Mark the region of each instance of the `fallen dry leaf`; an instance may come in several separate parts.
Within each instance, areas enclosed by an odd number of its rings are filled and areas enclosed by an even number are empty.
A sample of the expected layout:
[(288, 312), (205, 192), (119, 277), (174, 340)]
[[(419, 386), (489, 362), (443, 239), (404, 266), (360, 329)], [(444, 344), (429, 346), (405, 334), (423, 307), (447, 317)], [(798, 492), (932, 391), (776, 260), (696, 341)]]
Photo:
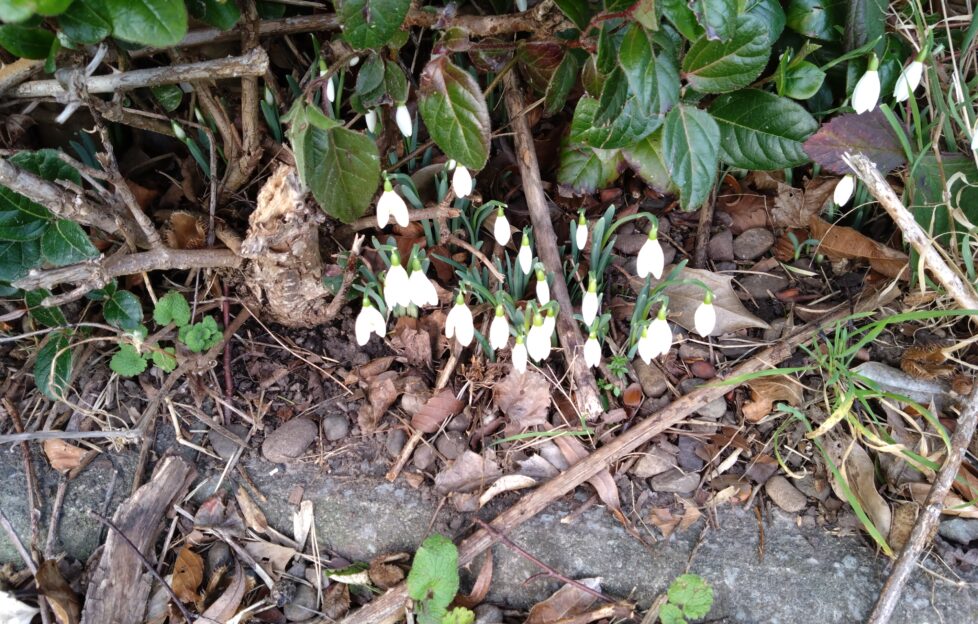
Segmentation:
[(845, 153), (861, 153), (871, 160), (884, 176), (905, 162), (905, 154), (898, 139), (879, 107), (868, 113), (836, 115), (805, 141), (804, 150), (813, 161), (821, 165), (827, 170), (840, 175), (851, 172), (843, 158)]
[(903, 396), (928, 407), (932, 402), (941, 407), (946, 398), (947, 387), (944, 383), (934, 380), (920, 379), (907, 374), (900, 370), (879, 362), (870, 361), (861, 364), (852, 369), (852, 372), (877, 384), (881, 390)]
[(536, 480), (530, 477), (519, 474), (514, 474), (501, 477), (494, 482), (479, 498), (479, 503), (480, 507), (484, 506), (495, 497), (503, 492), (516, 490), (534, 486), (538, 483)]
[(173, 569), (172, 588), (178, 599), (185, 603), (192, 603), (196, 604), (199, 599), (197, 591), (203, 580), (203, 569), (204, 563), (202, 557), (185, 545), (178, 553)]
[[(731, 286), (732, 277), (709, 271), (685, 267), (679, 274), (676, 281), (667, 286), (664, 291), (669, 298), (669, 319), (690, 331), (694, 330), (694, 315), (697, 308), (703, 303), (704, 295), (703, 289), (694, 283), (681, 283), (685, 280), (697, 280), (712, 290), (717, 319), (715, 328), (711, 334), (715, 336), (750, 328), (768, 329), (769, 325), (749, 312), (743, 305)], [(631, 277), (633, 286), (638, 290), (643, 287), (645, 281)], [(671, 267), (667, 267), (664, 272), (664, 276), (669, 274)]]
[(491, 586), (493, 573), (493, 566), (492, 549), (486, 551), (480, 570), (472, 589), (471, 593), (467, 595), (460, 594), (456, 596), (454, 603), (460, 606), (473, 609), (484, 601), (488, 593)]
[(794, 379), (785, 375), (758, 377), (746, 383), (752, 394), (751, 401), (743, 405), (743, 414), (748, 421), (756, 423), (771, 413), (775, 403), (784, 402), (793, 406), (799, 405), (803, 399), (802, 386)]
[(235, 492), (235, 498), (241, 511), (247, 526), (254, 531), (260, 534), (267, 534), (269, 527), (266, 517), (262, 511), (243, 487), (239, 486)]
[(370, 563), (368, 570), (368, 575), (372, 583), (380, 589), (385, 590), (401, 582), (405, 576), (404, 570), (394, 563), (403, 560), (407, 558), (403, 552), (395, 555), (382, 555), (374, 558)]
[(902, 252), (888, 247), (869, 238), (850, 227), (833, 225), (816, 216), (809, 220), (808, 226), (812, 238), (820, 241), (817, 249), (831, 260), (848, 259), (866, 260), (874, 270), (889, 278), (909, 279), (908, 256)]
[[(617, 485), (608, 469), (604, 469), (587, 481), (595, 488), (599, 497), (620, 522), (627, 528), (632, 527), (621, 510), (620, 499)], [(577, 438), (568, 436), (555, 436), (552, 441), (557, 445), (568, 464), (572, 466), (588, 457), (589, 453), (583, 444)]]
[(59, 624), (76, 624), (80, 621), (81, 609), (81, 604), (78, 596), (63, 577), (55, 560), (48, 559), (43, 561), (39, 567), (35, 578), (39, 593), (45, 596)]
[(411, 424), (414, 429), (427, 433), (433, 433), (439, 430), (444, 422), (461, 412), (465, 404), (456, 398), (455, 393), (447, 388), (430, 397), (426, 402), (412, 417)]
[[(890, 546), (896, 551), (901, 551), (908, 540), (916, 520), (919, 507), (916, 503), (899, 503), (894, 505), (891, 526), (887, 540)], [(939, 527), (935, 523), (934, 527), (935, 531)]]
[(288, 567), (289, 562), (297, 554), (295, 549), (265, 541), (248, 542), (244, 546), (246, 551), (259, 563), (261, 563), (266, 570), (274, 578), (280, 576)]
[(203, 613), (202, 617), (218, 622), (227, 622), (236, 614), (247, 589), (247, 577), (239, 563), (235, 561), (235, 569), (230, 582), (224, 591)]
[(782, 182), (778, 182), (777, 193), (774, 202), (774, 207), (771, 211), (771, 219), (775, 227), (782, 228), (802, 228), (807, 227), (811, 218), (819, 215), (823, 207), (833, 194), (835, 187), (841, 178), (831, 178), (817, 177), (806, 182), (803, 189), (798, 189)]
[[(890, 533), (892, 513), (889, 506), (879, 493), (875, 481), (875, 467), (872, 460), (864, 448), (857, 442), (841, 434), (830, 433), (826, 438), (825, 448), (831, 460), (835, 464), (852, 493), (882, 536), (886, 536)], [(840, 500), (847, 501), (848, 499), (841, 485), (833, 475), (831, 481), (833, 491)]]
[(437, 474), (435, 478), (435, 489), (441, 494), (471, 492), (481, 488), (485, 484), (493, 481), (501, 475), (501, 471), (496, 461), (478, 454), (467, 449), (462, 455), (452, 462), (449, 467)]
[[(942, 514), (973, 519), (978, 519), (978, 506), (966, 501), (954, 493), (948, 493), (945, 497), (943, 503)], [(906, 486), (913, 501), (919, 505), (925, 505), (926, 501), (931, 488), (931, 483), (910, 483)]]
[(42, 446), (44, 453), (53, 469), (60, 472), (68, 471), (76, 469), (85, 464), (97, 453), (92, 450), (87, 450), (70, 444), (61, 439), (48, 439), (43, 442)]
[(302, 553), (305, 549), (305, 544), (314, 522), (314, 513), (312, 500), (303, 500), (299, 505), (299, 509), (293, 512), (293, 538), (297, 546), (297, 550)]
[(397, 399), (399, 393), (395, 382), (400, 374), (394, 371), (385, 371), (374, 378), (369, 382), (366, 391), (367, 401), (362, 404), (358, 413), (358, 424), (365, 433), (371, 433), (375, 431), (380, 420)]
[(759, 227), (767, 227), (769, 223), (768, 210), (771, 203), (770, 198), (759, 194), (745, 194), (741, 195), (718, 196), (716, 209), (728, 214), (731, 219), (730, 229), (733, 234), (737, 235), (747, 230)]
[(349, 585), (342, 583), (332, 583), (326, 590), (323, 596), (323, 604), (322, 608), (323, 612), (329, 620), (335, 621), (341, 619), (350, 609), (350, 600)]
[(344, 384), (349, 385), (353, 385), (359, 382), (369, 382), (382, 373), (386, 372), (395, 361), (395, 356), (386, 356), (372, 360), (366, 364), (352, 369), (344, 378)]
[(915, 346), (907, 348), (901, 357), (900, 368), (906, 373), (916, 378), (928, 380), (948, 377), (952, 375), (955, 369), (953, 365), (948, 365), (948, 359), (941, 345), (930, 345), (928, 346)]
[(547, 424), (547, 419), (550, 402), (551, 389), (548, 380), (543, 375), (529, 369), (526, 373), (520, 374), (514, 371), (498, 382), (493, 389), (493, 399), (495, 404), (509, 419), (510, 423), (521, 429)]
[[(592, 594), (585, 592), (570, 584), (565, 584), (547, 599), (534, 605), (531, 609), (525, 624), (550, 624), (571, 617), (584, 614), (597, 598)], [(601, 592), (601, 578), (587, 578), (577, 581), (586, 587)]]
[(652, 508), (648, 520), (663, 533), (663, 537), (668, 538), (679, 524), (681, 520), (679, 516), (674, 514), (670, 508), (660, 507), (662, 508)]

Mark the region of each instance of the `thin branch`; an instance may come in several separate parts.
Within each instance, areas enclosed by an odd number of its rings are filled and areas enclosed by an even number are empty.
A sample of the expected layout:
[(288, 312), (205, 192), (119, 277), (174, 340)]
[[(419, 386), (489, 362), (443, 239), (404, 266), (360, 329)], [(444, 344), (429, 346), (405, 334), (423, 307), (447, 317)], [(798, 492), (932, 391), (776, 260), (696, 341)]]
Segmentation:
[(480, 260), (485, 267), (489, 270), (491, 275), (501, 284), (505, 282), (505, 277), (493, 263), (481, 251), (477, 249), (467, 241), (459, 237), (452, 233), (449, 233), (445, 241), (456, 245), (464, 249)]
[(143, 69), (84, 78), (78, 74), (69, 74), (72, 80), (67, 81), (68, 89), (58, 80), (42, 80), (25, 83), (10, 92), (8, 96), (18, 98), (39, 98), (48, 97), (63, 98), (78, 98), (84, 91), (89, 94), (113, 93), (141, 88), (205, 80), (212, 80), (264, 75), (269, 62), (266, 52), (260, 46), (240, 56), (162, 67)]
[[(435, 220), (442, 218), (453, 218), (461, 215), (461, 211), (454, 208), (442, 208), (437, 206), (416, 210), (412, 210), (408, 212), (410, 221)], [(375, 216), (365, 216), (356, 220), (347, 227), (351, 230), (355, 232), (377, 226), (377, 220)]]

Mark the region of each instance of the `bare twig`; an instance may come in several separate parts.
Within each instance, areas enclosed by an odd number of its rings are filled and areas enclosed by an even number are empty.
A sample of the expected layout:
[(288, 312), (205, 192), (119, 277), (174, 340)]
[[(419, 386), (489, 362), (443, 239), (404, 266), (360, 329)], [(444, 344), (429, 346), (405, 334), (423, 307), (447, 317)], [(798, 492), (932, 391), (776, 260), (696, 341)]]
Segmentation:
[(10, 542), (18, 553), (25, 565), (35, 576), (37, 572), (37, 566), (33, 559), (27, 551), (6, 515), (0, 510), (0, 525), (6, 533)]
[(493, 263), (483, 253), (468, 242), (454, 234), (450, 233), (446, 238), (446, 242), (456, 245), (463, 248), (478, 259), (489, 271), (492, 276), (502, 285), (505, 281), (505, 277)]
[(715, 192), (711, 192), (701, 208), (699, 215), (695, 251), (692, 265), (696, 268), (706, 268), (708, 256), (708, 250), (715, 205)]
[(523, 114), (524, 102), (516, 74), (510, 71), (504, 78), (506, 104), (514, 131), (514, 137), (523, 187), (532, 224), (537, 253), (549, 273), (556, 276), (552, 285), (553, 296), (561, 308), (556, 318), (558, 338), (564, 350), (564, 357), (575, 386), (578, 408), (588, 421), (596, 418), (604, 411), (594, 376), (581, 355), (584, 340), (577, 322), (573, 319), (573, 309), (563, 276), (563, 262), (558, 251), (557, 241), (543, 188), (533, 139), (527, 119)]
[(25, 83), (10, 92), (8, 96), (19, 98), (38, 98), (49, 97), (62, 98), (80, 97), (82, 91), (91, 94), (120, 92), (139, 88), (191, 82), (198, 80), (211, 80), (263, 75), (268, 68), (268, 57), (263, 48), (258, 47), (240, 56), (155, 68), (143, 69), (84, 78), (78, 75), (77, 85), (70, 81), (74, 73), (69, 73), (68, 88), (63, 85), (61, 80), (42, 80)]
[[(28, 441), (21, 441), (21, 450), (27, 484), (27, 497), (29, 512), (31, 532), (31, 545), (36, 554), (40, 552), (40, 536), (39, 521), (41, 513), (37, 475), (31, 460), (30, 447)], [(11, 420), (17, 434), (24, 434), (25, 430), (18, 408), (8, 398), (4, 397), (0, 401)]]

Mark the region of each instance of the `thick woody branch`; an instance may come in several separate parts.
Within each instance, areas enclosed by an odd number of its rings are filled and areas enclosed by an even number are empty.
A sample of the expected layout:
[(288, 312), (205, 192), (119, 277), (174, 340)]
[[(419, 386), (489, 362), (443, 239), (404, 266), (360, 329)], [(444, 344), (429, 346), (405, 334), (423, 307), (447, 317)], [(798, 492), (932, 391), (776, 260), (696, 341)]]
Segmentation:
[(508, 72), (504, 78), (506, 107), (512, 124), (519, 167), (526, 200), (532, 224), (537, 253), (549, 274), (556, 276), (552, 286), (553, 296), (561, 308), (556, 318), (556, 328), (568, 369), (574, 382), (578, 408), (587, 420), (594, 419), (604, 411), (595, 379), (581, 354), (584, 340), (579, 327), (573, 316), (573, 308), (563, 275), (563, 262), (560, 255), (547, 201), (543, 191), (541, 176), (530, 127), (524, 113), (524, 103), (516, 72)]
[(56, 80), (42, 80), (25, 83), (10, 92), (10, 96), (19, 98), (66, 97), (73, 92), (85, 91), (90, 94), (101, 93), (112, 93), (140, 88), (205, 80), (236, 78), (247, 76), (262, 76), (268, 69), (268, 57), (264, 49), (257, 47), (240, 56), (155, 68), (143, 69), (98, 76), (84, 77), (75, 70), (67, 70)]
[(71, 283), (92, 290), (104, 287), (114, 278), (156, 270), (185, 270), (197, 268), (238, 268), (243, 259), (228, 249), (178, 250), (166, 248), (160, 248), (149, 251), (131, 254), (119, 255), (49, 270), (32, 270), (23, 278), (13, 283), (15, 287), (27, 290), (42, 288), (50, 289), (61, 284)]

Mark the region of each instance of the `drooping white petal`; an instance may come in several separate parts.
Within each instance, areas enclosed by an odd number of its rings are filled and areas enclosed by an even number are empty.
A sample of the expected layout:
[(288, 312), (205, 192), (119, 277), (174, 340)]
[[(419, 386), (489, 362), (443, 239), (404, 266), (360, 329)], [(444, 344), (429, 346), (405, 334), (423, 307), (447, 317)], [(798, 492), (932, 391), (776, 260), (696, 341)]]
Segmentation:
[(518, 11), (521, 12), (525, 12), (527, 9), (527, 0), (515, 0), (515, 4)]
[(652, 343), (653, 357), (667, 354), (671, 347), (673, 336), (667, 320), (658, 317), (649, 325), (649, 337)]
[(490, 345), (495, 351), (503, 348), (507, 345), (509, 337), (509, 324), (505, 315), (496, 315), (490, 325), (489, 332), (489, 341)]
[(854, 192), (855, 186), (855, 181), (853, 175), (847, 174), (838, 182), (834, 190), (833, 200), (837, 206), (844, 206), (849, 202)]
[(410, 219), (407, 205), (403, 199), (395, 193), (397, 201), (390, 204), (390, 215), (401, 228), (409, 226)]
[(410, 293), (412, 303), (419, 307), (423, 307), (427, 305), (438, 305), (438, 296), (434, 285), (421, 269), (416, 269), (410, 274), (409, 281)]
[(978, 124), (976, 124), (976, 128), (973, 131), (971, 142), (970, 146), (972, 151), (978, 152)]
[(664, 266), (664, 256), (662, 248), (657, 239), (650, 239), (646, 240), (639, 252), (636, 263), (637, 273), (640, 278), (644, 278), (651, 273), (656, 279), (661, 278)]
[(596, 292), (592, 292), (589, 290), (583, 297), (581, 312), (585, 324), (589, 327), (594, 321), (597, 315), (599, 306), (598, 296)]
[(375, 333), (382, 338), (386, 335), (386, 322), (380, 311), (371, 306), (364, 305), (359, 313), (355, 322), (355, 331), (357, 343), (361, 346), (365, 345), (369, 341), (371, 333)]
[(893, 95), (896, 102), (904, 102), (910, 97), (920, 84), (924, 69), (924, 65), (921, 61), (914, 60), (902, 71), (897, 80), (894, 89)]
[(514, 346), (511, 353), (513, 368), (521, 374), (525, 372), (527, 368), (527, 359), (528, 355), (526, 347), (523, 342), (517, 342)]
[(360, 56), (355, 56), (351, 57), (348, 63), (350, 67), (354, 67), (359, 64), (360, 60)]
[(376, 109), (369, 109), (365, 114), (365, 120), (367, 128), (369, 132), (374, 133), (377, 127), (378, 118), (378, 114)]
[(458, 198), (464, 198), (471, 194), (473, 187), (473, 180), (471, 175), (467, 168), (458, 164), (454, 170), (452, 181), (452, 187), (455, 194)]
[(532, 252), (528, 244), (521, 244), (518, 254), (518, 262), (521, 269), (524, 274), (529, 275), (532, 269)]
[(584, 345), (583, 352), (585, 363), (590, 367), (595, 367), (600, 363), (601, 357), (601, 347), (595, 336), (590, 336)]
[(700, 336), (707, 337), (712, 333), (716, 326), (716, 321), (717, 317), (715, 307), (712, 302), (708, 303), (703, 302), (699, 305), (694, 314), (694, 326), (696, 331)]
[(643, 332), (637, 343), (639, 356), (645, 364), (650, 364), (651, 360), (658, 354), (655, 351), (655, 345), (650, 334), (649, 334), (647, 327)]
[(402, 265), (392, 265), (387, 273), (384, 286), (384, 298), (389, 308), (399, 305), (406, 307), (411, 304), (411, 295), (408, 274)]
[(526, 348), (530, 358), (534, 361), (541, 361), (546, 359), (549, 355), (551, 347), (550, 336), (543, 325), (533, 325), (530, 329), (527, 335), (526, 342)]
[(578, 224), (576, 229), (575, 236), (575, 241), (577, 249), (580, 250), (584, 249), (587, 242), (588, 234), (588, 229), (586, 225)]
[(446, 320), (446, 337), (450, 338), (455, 337), (458, 342), (464, 347), (469, 345), (472, 341), (474, 337), (474, 330), (473, 317), (470, 309), (463, 303), (456, 303), (450, 311)]
[(407, 207), (403, 199), (393, 190), (385, 190), (382, 194), (378, 201), (377, 208), (377, 217), (378, 227), (383, 228), (389, 224), (392, 215), (399, 225), (403, 227), (407, 225)]
[(331, 103), (335, 101), (335, 85), (334, 80), (332, 76), (330, 76), (326, 83), (325, 92), (325, 96), (327, 100)]
[(556, 326), (556, 318), (554, 314), (550, 314), (543, 317), (543, 327), (545, 331), (548, 338), (553, 336), (555, 332)]
[(874, 70), (867, 70), (859, 80), (856, 85), (853, 91), (851, 102), (853, 108), (857, 114), (861, 114), (872, 111), (877, 105), (879, 98), (881, 86), (878, 71)]
[(0, 590), (0, 613), (3, 617), (1, 621), (7, 624), (29, 624), (40, 611), (38, 608), (31, 606), (19, 601), (13, 594), (6, 591)]
[(497, 214), (494, 224), (493, 229), (494, 238), (499, 245), (504, 246), (508, 244), (511, 238), (511, 229), (508, 220), (504, 214), (502, 215)]
[(410, 138), (413, 134), (413, 119), (406, 105), (402, 104), (397, 107), (395, 113), (395, 121), (400, 131), (405, 137)]
[(550, 290), (549, 285), (546, 279), (540, 280), (536, 281), (536, 297), (541, 304), (547, 304), (550, 300)]

